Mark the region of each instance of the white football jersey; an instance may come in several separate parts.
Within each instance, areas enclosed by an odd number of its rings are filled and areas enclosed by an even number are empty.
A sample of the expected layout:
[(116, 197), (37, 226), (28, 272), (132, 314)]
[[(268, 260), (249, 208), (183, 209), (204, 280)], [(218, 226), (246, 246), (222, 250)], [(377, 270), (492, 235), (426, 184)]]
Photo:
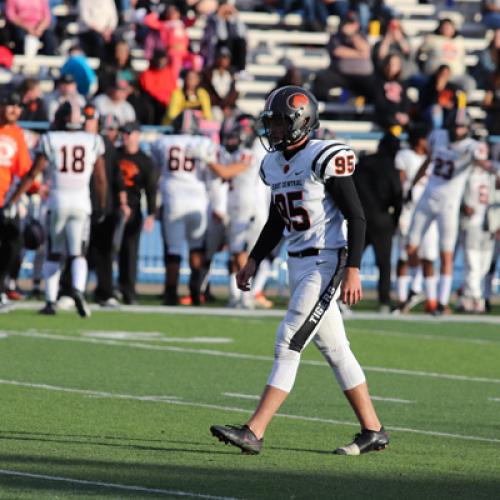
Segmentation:
[(81, 131), (70, 132), (66, 131), (52, 131), (45, 134), (40, 141), (39, 151), (48, 159), (49, 165), (48, 169), (50, 188), (50, 193), (48, 205), (49, 209), (69, 207), (82, 209), (89, 213), (91, 212), (90, 191), (89, 183), (93, 172), (94, 166), (98, 157), (104, 154), (105, 147), (101, 136)]
[(185, 196), (191, 193), (192, 196), (202, 195), (206, 198), (207, 163), (216, 162), (217, 147), (210, 139), (202, 136), (180, 135), (164, 135), (154, 142), (151, 149), (153, 160), (161, 170), (160, 187), (162, 194), (171, 197), (182, 197), (186, 203)]
[(477, 166), (472, 172), (468, 179), (465, 190), (463, 200), (463, 204), (473, 209), (473, 214), (468, 217), (464, 217), (464, 227), (482, 227), (485, 223), (486, 215), (490, 201), (490, 193), (494, 185), (495, 179), (493, 175)]
[(488, 152), (485, 144), (468, 137), (456, 142), (451, 142), (446, 131), (438, 130), (431, 133), (429, 140), (432, 150), (431, 172), (426, 191), (439, 196), (449, 201), (452, 199), (459, 203), (463, 195), (468, 176), (469, 176), (475, 160), (487, 159)]
[(284, 235), (288, 243), (288, 250), (295, 252), (311, 248), (324, 249), (338, 249), (346, 246), (346, 226), (344, 218), (335, 201), (325, 190), (325, 182), (332, 177), (343, 177), (352, 175), (355, 169), (356, 157), (350, 147), (343, 143), (335, 141), (310, 140), (305, 148), (296, 153), (290, 160), (286, 160), (282, 152), (273, 152), (266, 155), (261, 164), (260, 175), (265, 184), (271, 186), (272, 200), (286, 225)]
[(255, 194), (257, 182), (261, 182), (259, 176), (259, 170), (260, 164), (255, 162), (251, 150), (247, 148), (242, 148), (231, 153), (221, 146), (219, 154), (219, 160), (221, 164), (226, 165), (234, 163), (248, 163), (249, 167), (244, 171), (229, 180), (228, 201), (228, 215), (233, 218), (244, 217), (251, 217), (255, 210)]

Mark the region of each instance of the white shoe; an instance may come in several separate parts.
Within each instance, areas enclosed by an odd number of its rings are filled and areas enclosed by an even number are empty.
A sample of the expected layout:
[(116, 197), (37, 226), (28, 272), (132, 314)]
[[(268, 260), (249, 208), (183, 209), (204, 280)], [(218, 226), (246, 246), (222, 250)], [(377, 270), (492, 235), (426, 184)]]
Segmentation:
[(5, 293), (1, 293), (0, 296), (0, 313), (5, 313), (9, 312), (12, 305), (7, 296)]
[(74, 310), (75, 306), (75, 303), (73, 298), (69, 296), (63, 295), (58, 299), (57, 304), (57, 309), (65, 311), (69, 311)]
[(118, 301), (115, 297), (111, 297), (106, 300), (101, 302), (100, 301), (100, 306), (104, 308), (118, 308), (120, 307), (120, 303)]

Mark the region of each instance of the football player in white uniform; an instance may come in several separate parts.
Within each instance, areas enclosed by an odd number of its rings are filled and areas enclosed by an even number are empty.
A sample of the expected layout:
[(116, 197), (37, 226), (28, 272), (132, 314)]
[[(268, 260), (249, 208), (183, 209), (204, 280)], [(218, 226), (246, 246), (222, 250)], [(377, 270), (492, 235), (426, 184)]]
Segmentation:
[(160, 170), (160, 191), (162, 199), (162, 225), (166, 251), (166, 286), (164, 303), (168, 305), (178, 305), (179, 299), (177, 291), (183, 245), (187, 242), (189, 250), (189, 262), (191, 270), (189, 288), (193, 305), (200, 305), (200, 281), (204, 242), (207, 225), (207, 214), (208, 200), (206, 180), (207, 170), (207, 161), (215, 161), (216, 147), (211, 140), (198, 134), (196, 119), (192, 113), (183, 112), (174, 123), (175, 134), (171, 135), (164, 135), (152, 144), (151, 153), (154, 162)]
[[(227, 180), (229, 186), (227, 200), (227, 210), (229, 222), (228, 234), (229, 250), (231, 256), (229, 284), (229, 307), (252, 307), (252, 297), (248, 294), (242, 294), (236, 284), (236, 274), (244, 265), (248, 257), (248, 251), (256, 241), (263, 224), (259, 224), (255, 199), (257, 184), (262, 182), (259, 177), (259, 165), (254, 161), (251, 149), (255, 136), (252, 116), (241, 115), (226, 119), (221, 126), (221, 146), (219, 156), (219, 162), (223, 165), (223, 169), (217, 169), (216, 165), (211, 166)], [(242, 164), (243, 171), (238, 167)]]
[(495, 176), (475, 166), (470, 176), (467, 183), (462, 204), (461, 228), (463, 237), (464, 259), (465, 270), (463, 292), (460, 309), (466, 312), (481, 313), (485, 312), (484, 290), (485, 280), (493, 255), (495, 243), (495, 234), (489, 228), (487, 214), (489, 205), (494, 197), (495, 185)]
[[(399, 304), (397, 310), (407, 312), (421, 301), (422, 281), (421, 267), (411, 283), (408, 273), (408, 261), (406, 250), (409, 227), (415, 207), (425, 188), (428, 178), (427, 172), (413, 188), (412, 198), (404, 204), (399, 218), (398, 229), (399, 254), (397, 266), (397, 288)], [(407, 195), (414, 178), (419, 169), (427, 158), (427, 128), (420, 127), (409, 130), (409, 142), (410, 148), (398, 151), (395, 158), (395, 167), (399, 170), (403, 193), (403, 198), (407, 200)], [(433, 262), (439, 257), (437, 226), (436, 222), (432, 222), (419, 246), (418, 255), (422, 263), (425, 294), (427, 299), (426, 308), (430, 312), (436, 308), (437, 302), (437, 282), (434, 272)]]
[(55, 314), (55, 303), (57, 299), (61, 266), (61, 259), (65, 254), (71, 261), (73, 296), (78, 313), (83, 317), (90, 317), (90, 310), (84, 299), (84, 293), (87, 277), (87, 262), (85, 256), (85, 250), (89, 235), (89, 220), (91, 209), (89, 182), (93, 172), (96, 191), (99, 201), (99, 206), (104, 209), (107, 185), (103, 157), (104, 147), (101, 136), (81, 131), (83, 121), (79, 106), (66, 101), (56, 112), (52, 130), (42, 137), (38, 153), (33, 166), (11, 198), (10, 203), (15, 203), (30, 186), (37, 175), (47, 168), (50, 181), (47, 218), (49, 239), (46, 259), (43, 268), (46, 290), (46, 305), (39, 313), (50, 315)]
[(359, 268), (364, 244), (365, 221), (364, 214), (351, 177), (355, 167), (356, 158), (352, 150), (344, 143), (332, 141), (310, 140), (309, 135), (319, 124), (317, 101), (309, 91), (297, 86), (286, 86), (273, 91), (268, 97), (261, 118), (270, 153), (263, 160), (260, 172), (263, 181), (271, 187), (272, 197), (269, 217), (245, 265), (237, 275), (238, 284), (244, 292), (250, 289), (249, 281), (254, 275), (258, 264), (276, 245), (284, 234), (288, 244), (288, 261), (291, 296), (287, 312), (277, 331), (274, 365), (266, 387), (255, 412), (244, 426), (215, 425), (210, 428), (213, 435), (238, 447), (248, 453), (259, 453), (262, 446), (264, 433), (271, 420), (293, 387), (302, 352), (310, 341), (314, 341), (332, 368), (337, 380), (354, 410), (362, 429), (351, 444), (336, 449), (337, 454), (352, 455), (385, 448), (389, 441), (373, 407), (363, 371), (350, 348), (335, 298), (339, 292), (345, 303), (356, 304), (362, 296)]
[(492, 170), (491, 163), (487, 159), (488, 152), (486, 144), (478, 142), (468, 136), (470, 129), (470, 119), (461, 108), (449, 130), (434, 130), (429, 138), (431, 153), (430, 158), (422, 166), (414, 177), (412, 188), (417, 184), (427, 169), (429, 161), (431, 164), (431, 173), (425, 189), (415, 209), (409, 232), (407, 251), (412, 277), (416, 275), (418, 263), (418, 249), (427, 230), (435, 219), (438, 227), (441, 263), (441, 272), (438, 295), (438, 304), (434, 314), (447, 314), (451, 312), (448, 304), (451, 291), (453, 272), (453, 256), (458, 234), (459, 210), (467, 179), (474, 165), (478, 165), (487, 170)]

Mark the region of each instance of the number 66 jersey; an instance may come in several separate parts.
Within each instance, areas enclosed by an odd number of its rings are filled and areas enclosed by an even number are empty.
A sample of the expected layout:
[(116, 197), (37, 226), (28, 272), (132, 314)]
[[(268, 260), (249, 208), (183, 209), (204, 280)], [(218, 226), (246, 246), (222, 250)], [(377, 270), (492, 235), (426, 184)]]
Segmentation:
[(42, 137), (39, 148), (39, 152), (46, 157), (49, 164), (48, 170), (50, 183), (50, 192), (48, 206), (49, 210), (79, 209), (90, 215), (91, 211), (90, 190), (89, 184), (97, 158), (104, 154), (104, 143), (100, 135), (79, 131), (53, 131), (47, 133)]
[(280, 150), (266, 155), (261, 164), (260, 174), (263, 182), (271, 188), (272, 201), (285, 223), (285, 237), (288, 241), (288, 252), (298, 252), (311, 248), (320, 249), (337, 249), (347, 246), (346, 227), (343, 215), (332, 197), (326, 193), (324, 184), (330, 177), (343, 177), (352, 175), (355, 169), (356, 157), (350, 147), (341, 142), (318, 140), (311, 140), (288, 161)]

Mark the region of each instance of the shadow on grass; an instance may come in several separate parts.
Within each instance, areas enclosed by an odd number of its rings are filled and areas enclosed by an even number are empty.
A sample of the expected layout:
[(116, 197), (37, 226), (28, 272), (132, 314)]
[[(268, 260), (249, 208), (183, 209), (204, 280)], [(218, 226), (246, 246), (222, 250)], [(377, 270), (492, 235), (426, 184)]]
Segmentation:
[[(410, 477), (406, 474), (391, 474), (370, 475), (363, 472), (363, 458), (355, 458), (352, 464), (359, 464), (354, 471), (346, 472), (340, 464), (346, 457), (332, 459), (331, 469), (328, 473), (305, 471), (290, 472), (277, 470), (267, 461), (267, 468), (259, 468), (259, 457), (248, 457), (235, 454), (223, 465), (214, 453), (214, 460), (206, 459), (202, 465), (200, 461), (189, 465), (162, 463), (159, 455), (157, 463), (142, 463), (137, 460), (129, 461), (104, 460), (75, 457), (70, 458), (38, 455), (2, 453), (0, 457), (0, 468), (15, 471), (74, 479), (143, 487), (203, 495), (212, 495), (228, 497), (264, 499), (343, 499), (423, 499), (496, 499), (500, 490), (500, 479), (483, 480), (446, 477)], [(0, 491), (11, 494), (10, 498), (35, 498), (66, 497), (72, 494), (91, 497), (122, 498), (167, 498), (176, 496), (151, 492), (129, 491), (109, 487), (88, 485), (47, 479), (31, 478), (0, 474)]]

